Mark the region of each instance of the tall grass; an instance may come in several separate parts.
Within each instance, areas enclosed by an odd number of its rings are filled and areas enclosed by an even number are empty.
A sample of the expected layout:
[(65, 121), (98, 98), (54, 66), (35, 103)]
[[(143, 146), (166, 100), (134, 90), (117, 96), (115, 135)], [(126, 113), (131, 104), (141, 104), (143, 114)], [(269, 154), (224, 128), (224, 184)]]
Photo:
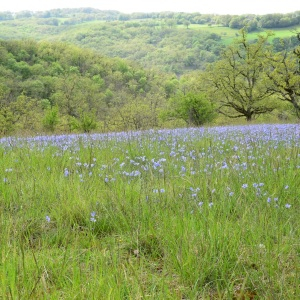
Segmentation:
[(0, 234), (1, 238), (0, 285), (0, 298), (5, 299), (257, 299), (297, 299), (300, 294), (299, 246), (300, 125), (258, 125), (250, 126), (150, 131), (100, 135), (56, 136), (21, 139), (9, 138), (0, 140)]

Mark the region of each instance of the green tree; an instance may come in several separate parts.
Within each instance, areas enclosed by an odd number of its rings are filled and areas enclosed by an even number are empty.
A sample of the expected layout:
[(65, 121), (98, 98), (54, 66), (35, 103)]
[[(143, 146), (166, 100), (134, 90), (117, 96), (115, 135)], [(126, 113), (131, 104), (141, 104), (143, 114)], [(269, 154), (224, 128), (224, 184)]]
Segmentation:
[(43, 120), (43, 124), (45, 129), (50, 131), (53, 132), (55, 131), (56, 127), (57, 126), (59, 122), (58, 107), (52, 107), (54, 108), (49, 108), (46, 112), (45, 116)]
[(167, 18), (166, 23), (169, 28), (175, 28), (175, 27), (177, 23), (175, 19), (168, 19)]
[(83, 113), (80, 118), (79, 123), (79, 128), (83, 130), (86, 133), (88, 133), (97, 128), (97, 125), (95, 116), (90, 113), (91, 114), (85, 113)]
[(35, 100), (28, 97), (23, 94), (19, 95), (16, 100), (11, 100), (10, 97), (9, 91), (5, 90), (0, 85), (0, 132), (4, 134), (10, 133), (15, 129), (17, 125), (23, 129), (33, 129), (37, 117), (36, 110), (37, 105)]
[(211, 102), (207, 99), (205, 93), (194, 93), (190, 92), (186, 94), (180, 93), (170, 100), (169, 109), (166, 114), (166, 118), (173, 119), (171, 118), (176, 118), (184, 120), (189, 126), (201, 126), (212, 121), (216, 117), (216, 113), (215, 108)]
[(280, 100), (286, 101), (292, 105), (294, 109), (296, 115), (300, 120), (300, 71), (299, 58), (296, 50), (293, 54), (293, 52), (284, 51), (279, 53), (274, 54), (271, 52), (267, 53), (268, 60), (267, 64), (265, 68), (267, 76), (270, 80), (268, 83), (268, 90), (277, 94)]
[(189, 20), (184, 20), (183, 25), (186, 26), (187, 30), (189, 28), (190, 24), (191, 24)]
[(275, 108), (267, 101), (275, 93), (266, 87), (265, 81), (264, 64), (266, 59), (265, 54), (267, 47), (268, 38), (271, 36), (271, 32), (264, 35), (258, 35), (258, 40), (254, 43), (247, 39), (247, 31), (243, 29), (240, 37), (230, 46), (226, 49), (222, 55), (222, 59), (207, 68), (207, 82), (213, 97), (218, 101), (219, 105), (218, 111), (223, 114), (231, 118), (245, 117), (249, 121), (258, 116), (272, 111)]

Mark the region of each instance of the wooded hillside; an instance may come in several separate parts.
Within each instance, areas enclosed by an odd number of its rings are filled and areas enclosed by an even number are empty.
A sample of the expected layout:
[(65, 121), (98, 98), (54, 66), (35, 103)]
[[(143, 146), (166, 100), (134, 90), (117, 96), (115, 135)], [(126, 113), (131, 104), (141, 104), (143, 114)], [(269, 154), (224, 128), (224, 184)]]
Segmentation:
[[(270, 120), (294, 120), (300, 116), (300, 99), (299, 47), (298, 29), (269, 32), (262, 31), (251, 32), (249, 24), (241, 30), (229, 28), (232, 20), (224, 26), (216, 16), (207, 16), (204, 26), (197, 18), (200, 14), (175, 14), (171, 13), (123, 15), (114, 11), (104, 12), (91, 9), (66, 10), (33, 13), (25, 12), (18, 14), (2, 13), (0, 45), (0, 134), (10, 134), (14, 132), (35, 132), (48, 131), (55, 132), (128, 130), (181, 126), (199, 126), (212, 121), (223, 123), (230, 122), (227, 118), (245, 118), (249, 121), (261, 116), (271, 116)], [(296, 23), (298, 13), (290, 15)], [(265, 20), (263, 15), (258, 21)]]
[[(298, 42), (294, 32), (299, 27), (299, 13), (283, 14), (276, 14), (261, 16), (252, 15), (232, 16), (212, 15), (164, 12), (158, 13), (137, 13), (125, 15), (115, 11), (104, 11), (88, 8), (80, 9), (60, 9), (43, 12), (21, 12), (14, 15), (8, 12), (0, 14), (0, 39), (19, 39), (30, 38), (38, 40), (45, 40), (70, 42), (84, 48), (93, 49), (104, 56), (119, 57), (138, 62), (143, 67), (177, 74), (178, 76), (193, 70), (205, 69), (206, 64), (219, 60), (221, 51), (239, 35), (238, 29), (246, 26), (249, 33), (249, 38), (256, 39), (257, 33), (272, 29), (274, 34), (269, 41), (273, 44), (276, 51), (282, 51), (282, 37), (285, 41), (285, 46), (292, 50)], [(283, 20), (291, 20), (285, 23), (288, 26), (283, 26)]]
[(1, 105), (0, 109), (1, 129), (3, 133), (11, 131), (15, 127), (26, 130), (41, 130), (42, 126), (54, 131), (58, 125), (61, 130), (68, 131), (78, 128), (87, 131), (94, 129), (97, 123), (98, 129), (104, 131), (113, 130), (138, 129), (158, 126), (157, 116), (159, 109), (165, 105), (168, 77), (163, 74), (156, 74), (117, 58), (113, 59), (101, 56), (91, 51), (85, 50), (63, 43), (37, 42), (30, 40), (22, 41), (0, 41), (0, 89)]

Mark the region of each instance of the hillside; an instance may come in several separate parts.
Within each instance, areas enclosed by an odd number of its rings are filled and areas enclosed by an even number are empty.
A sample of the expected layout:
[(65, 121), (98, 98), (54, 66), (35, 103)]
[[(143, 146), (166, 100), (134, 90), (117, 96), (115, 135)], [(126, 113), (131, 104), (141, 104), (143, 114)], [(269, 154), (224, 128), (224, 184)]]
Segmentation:
[(16, 129), (30, 132), (44, 130), (72, 131), (77, 129), (88, 132), (96, 127), (101, 131), (140, 129), (158, 126), (158, 112), (166, 103), (166, 90), (168, 82), (171, 78), (166, 75), (152, 72), (118, 58), (109, 58), (88, 50), (84, 50), (61, 42), (51, 43), (44, 41), (22, 40), (24, 41), (0, 41), (0, 133), (9, 133)]
[[(276, 28), (273, 35), (262, 28), (250, 31), (232, 28), (232, 22), (226, 25), (212, 16), (196, 21), (196, 15), (189, 21), (166, 14), (164, 20), (161, 16), (121, 15), (116, 12), (87, 12), (70, 10), (56, 10), (42, 15), (25, 12), (21, 15), (0, 15), (0, 134), (9, 134), (13, 132), (89, 132), (95, 129), (105, 132), (112, 131), (188, 126), (200, 126), (215, 120), (215, 124), (233, 123), (231, 118), (249, 117), (251, 121), (262, 113), (265, 121), (294, 120), (296, 115), (300, 116), (297, 57), (286, 51), (296, 48), (299, 43), (296, 33), (300, 28)], [(261, 104), (254, 104), (258, 98), (251, 98), (252, 92), (258, 95), (264, 90), (262, 96), (266, 100)], [(253, 72), (255, 78), (237, 78), (248, 67), (247, 76)], [(218, 86), (224, 78), (232, 78), (240, 84), (238, 90), (233, 80)], [(224, 64), (229, 67), (227, 76), (223, 76)], [(231, 70), (231, 58), (239, 63)], [(227, 94), (229, 84), (233, 90), (233, 94)], [(224, 96), (230, 103), (224, 103)], [(242, 101), (238, 106), (234, 101)], [(247, 87), (247, 82), (254, 83)], [(286, 93), (287, 84), (290, 92)], [(252, 56), (251, 63), (247, 57)]]
[[(291, 49), (298, 43), (294, 32), (299, 26), (299, 18), (297, 13), (284, 15), (258, 16), (251, 15), (239, 16), (222, 16), (179, 13), (136, 14), (126, 15), (113, 11), (102, 11), (90, 9), (67, 9), (36, 13), (25, 12), (13, 15), (0, 16), (0, 39), (19, 39), (30, 38), (40, 40), (62, 41), (71, 43), (79, 46), (96, 50), (100, 54), (112, 57), (119, 57), (134, 61), (149, 69), (154, 68), (161, 71), (174, 73), (181, 75), (192, 70), (203, 69), (206, 64), (218, 60), (221, 51), (236, 38), (241, 27), (248, 25), (250, 33), (249, 37), (255, 39), (258, 33), (266, 30), (271, 30), (275, 33), (270, 41), (280, 50), (279, 38), (285, 38)], [(284, 18), (291, 21), (283, 23)]]

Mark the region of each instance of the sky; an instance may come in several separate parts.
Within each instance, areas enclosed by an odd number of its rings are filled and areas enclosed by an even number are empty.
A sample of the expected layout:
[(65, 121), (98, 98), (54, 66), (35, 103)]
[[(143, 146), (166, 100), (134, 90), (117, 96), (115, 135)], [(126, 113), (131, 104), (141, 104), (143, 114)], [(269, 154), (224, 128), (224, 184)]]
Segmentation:
[(0, 7), (0, 11), (8, 11), (15, 12), (23, 10), (38, 11), (42, 11), (57, 8), (68, 8), (91, 7), (103, 10), (117, 10), (124, 13), (141, 12), (159, 12), (163, 11), (186, 12), (196, 12), (204, 14), (254, 14), (285, 13), (300, 11), (300, 3), (296, 0), (277, 0), (273, 1), (265, 0), (248, 0), (244, 1), (232, 0), (147, 0), (149, 1), (141, 0), (1, 0)]

